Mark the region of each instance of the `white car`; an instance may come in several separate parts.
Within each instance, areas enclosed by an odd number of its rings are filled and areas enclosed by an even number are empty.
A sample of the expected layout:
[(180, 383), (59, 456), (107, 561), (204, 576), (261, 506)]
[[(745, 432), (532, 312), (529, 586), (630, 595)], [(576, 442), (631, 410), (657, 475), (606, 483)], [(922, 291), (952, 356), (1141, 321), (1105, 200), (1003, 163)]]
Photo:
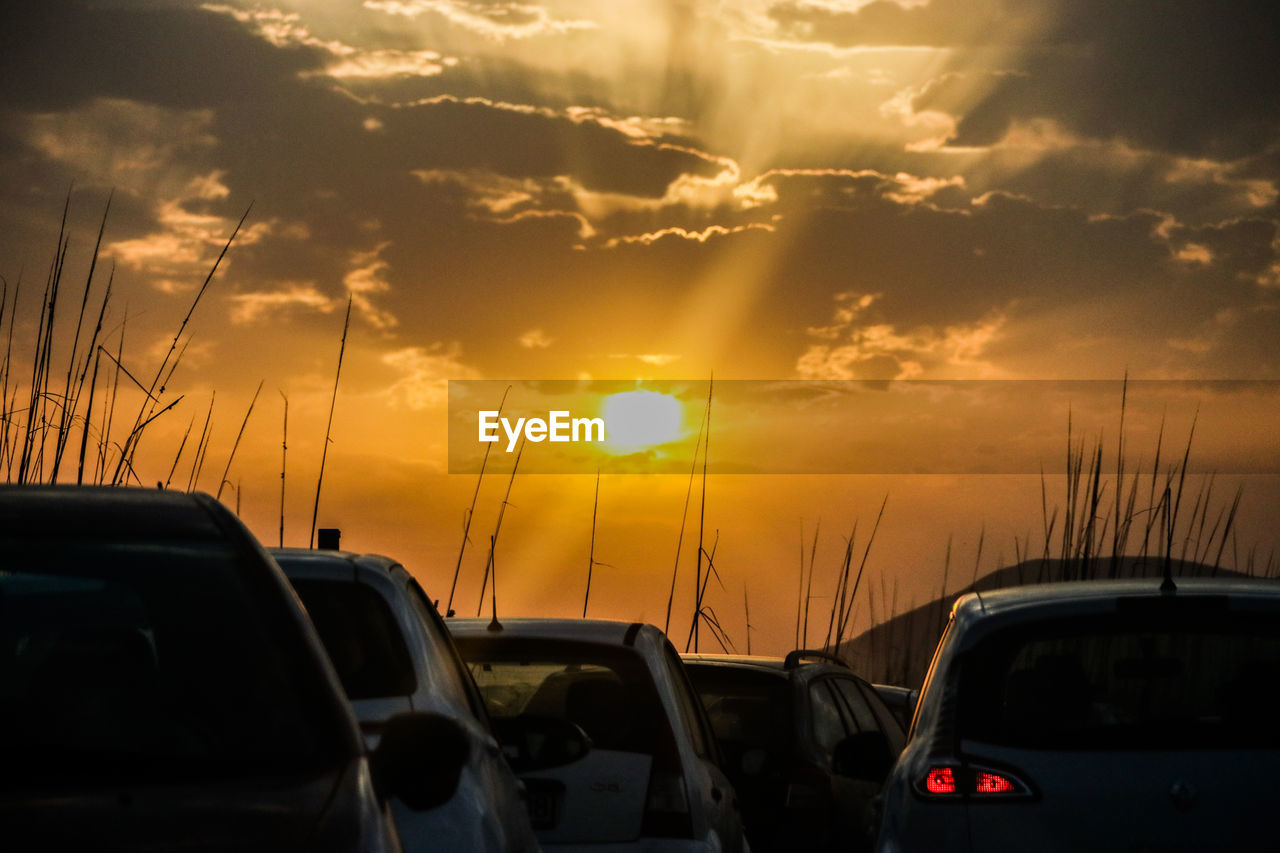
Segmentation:
[(542, 761), (523, 744), (512, 744), (512, 761), (527, 787), (534, 828), (545, 850), (629, 850), (661, 853), (726, 851), (736, 853), (746, 848), (736, 794), (719, 765), (716, 742), (679, 657), (662, 632), (651, 624), (575, 619), (509, 619), (496, 626), (485, 619), (450, 619), (447, 624), (472, 671), (499, 734), (508, 720), (527, 730), (527, 720), (569, 721), (586, 733), (591, 747), (582, 753)]
[(886, 783), (877, 849), (883, 853), (918, 851), (1091, 851), (1233, 851), (1277, 849), (1274, 774), (1280, 763), (1280, 730), (1273, 721), (1280, 694), (1280, 586), (1273, 581), (1184, 580), (1171, 585), (1152, 580), (1053, 583), (964, 595), (956, 602), (922, 690), (909, 742)]
[(465, 729), (471, 747), (454, 795), (436, 809), (415, 811), (396, 798), (390, 802), (405, 853), (517, 853), (539, 849), (525, 810), (523, 787), (513, 773), (491, 731), (483, 703), (435, 607), (409, 572), (389, 557), (330, 550), (273, 548), (269, 550), (300, 597), (329, 655), (370, 748), (376, 745), (386, 722), (399, 713), (427, 710), (454, 720)]

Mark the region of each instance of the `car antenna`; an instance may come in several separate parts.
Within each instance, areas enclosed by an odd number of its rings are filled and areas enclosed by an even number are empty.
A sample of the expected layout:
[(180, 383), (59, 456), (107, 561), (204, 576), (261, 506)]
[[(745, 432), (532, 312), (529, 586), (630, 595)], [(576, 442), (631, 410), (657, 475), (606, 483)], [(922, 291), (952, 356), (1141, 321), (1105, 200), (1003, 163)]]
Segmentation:
[(490, 537), (491, 541), (490, 559), (491, 569), (491, 599), (492, 617), (491, 621), (487, 627), (487, 630), (493, 632), (500, 632), (504, 628), (498, 620), (496, 609), (496, 560), (494, 556), (494, 550), (496, 546), (496, 535)]
[(1160, 590), (1161, 594), (1170, 595), (1176, 593), (1177, 588), (1172, 575), (1172, 563), (1173, 525), (1169, 518), (1169, 512), (1170, 490), (1167, 484), (1164, 491), (1163, 506), (1164, 525), (1167, 531), (1165, 553), (1163, 563), (1163, 578)]
[(1163, 579), (1159, 590), (1163, 594), (1171, 595), (1177, 592), (1177, 587), (1172, 576), (1172, 567), (1171, 560), (1167, 554), (1164, 562)]

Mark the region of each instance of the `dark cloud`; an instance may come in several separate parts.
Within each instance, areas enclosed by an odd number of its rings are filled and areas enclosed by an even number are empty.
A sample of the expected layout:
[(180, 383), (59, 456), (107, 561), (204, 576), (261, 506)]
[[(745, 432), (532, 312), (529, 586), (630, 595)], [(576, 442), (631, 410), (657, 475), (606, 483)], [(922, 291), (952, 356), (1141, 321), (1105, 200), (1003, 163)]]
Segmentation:
[(944, 47), (1021, 41), (1029, 36), (1052, 8), (1052, 0), (940, 0), (920, 5), (905, 6), (891, 0), (876, 0), (850, 12), (797, 0), (788, 0), (770, 6), (769, 14), (784, 34), (799, 40), (820, 42), (840, 46), (923, 46)]
[[(882, 0), (845, 14), (795, 1), (776, 5), (771, 15), (794, 38), (842, 45), (921, 45), (957, 47), (953, 68), (971, 73), (1016, 71), (993, 80), (978, 104), (972, 104), (974, 77), (957, 77), (918, 100), (917, 106), (953, 110), (961, 115), (956, 145), (988, 145), (998, 141), (1014, 120), (1040, 117), (1058, 120), (1076, 132), (1098, 138), (1123, 138), (1139, 146), (1232, 160), (1256, 152), (1274, 140), (1280, 127), (1280, 76), (1273, 71), (1280, 44), (1273, 3), (1248, 0), (1215, 3), (1202, 0), (1136, 0), (1120, 3), (1097, 0), (1046, 0), (1032, 4), (1010, 0), (941, 0), (907, 8)], [(1003, 48), (999, 53), (985, 54), (979, 48)]]
[(119, 97), (184, 109), (233, 104), (260, 89), (291, 78), (301, 71), (318, 68), (322, 57), (317, 51), (303, 47), (279, 48), (246, 36), (243, 27), (229, 17), (173, 4), (99, 3), (88, 0), (17, 0), (5, 4), (5, 23), (0, 33), (0, 104), (27, 111), (61, 110), (95, 97)]

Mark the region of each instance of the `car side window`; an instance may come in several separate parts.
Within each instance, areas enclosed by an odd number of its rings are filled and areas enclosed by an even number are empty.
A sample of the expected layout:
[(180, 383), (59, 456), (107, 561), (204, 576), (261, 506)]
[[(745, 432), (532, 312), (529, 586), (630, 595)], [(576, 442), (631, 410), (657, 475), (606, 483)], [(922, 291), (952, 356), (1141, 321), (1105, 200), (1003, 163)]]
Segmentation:
[(812, 682), (809, 688), (810, 721), (815, 743), (829, 766), (836, 746), (847, 734), (842, 718), (840, 707), (826, 680)]
[(454, 695), (465, 699), (473, 714), (483, 720), (488, 718), (482, 704), (476, 693), (472, 679), (455, 650), (451, 638), (439, 621), (440, 617), (419, 584), (411, 577), (404, 581), (411, 604), (428, 637), (428, 655), (431, 668), (448, 687)]
[(694, 752), (699, 756), (711, 760), (715, 760), (709, 748), (710, 739), (704, 727), (704, 715), (700, 711), (699, 700), (694, 693), (679, 657), (669, 643), (665, 643), (663, 650), (663, 662), (669, 673), (677, 705), (677, 711), (682, 723), (688, 732)]
[(850, 678), (836, 678), (831, 681), (842, 697), (853, 722), (852, 730), (858, 732), (874, 731), (881, 728), (869, 706), (865, 697), (860, 691), (856, 682)]
[(899, 721), (873, 688), (863, 682), (859, 687), (865, 696), (868, 705), (875, 714), (888, 741), (891, 752), (896, 755), (901, 752), (905, 744), (905, 733)]

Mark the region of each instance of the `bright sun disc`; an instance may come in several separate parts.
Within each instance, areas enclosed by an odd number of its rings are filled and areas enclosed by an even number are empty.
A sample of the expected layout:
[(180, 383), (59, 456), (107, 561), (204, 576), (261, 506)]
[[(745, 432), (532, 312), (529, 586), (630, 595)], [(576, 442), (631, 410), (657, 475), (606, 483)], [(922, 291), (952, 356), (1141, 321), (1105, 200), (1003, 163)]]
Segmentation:
[(657, 392), (640, 390), (613, 394), (604, 399), (601, 412), (605, 425), (606, 444), (619, 448), (637, 448), (663, 444), (680, 438), (682, 424), (682, 404), (673, 396)]

